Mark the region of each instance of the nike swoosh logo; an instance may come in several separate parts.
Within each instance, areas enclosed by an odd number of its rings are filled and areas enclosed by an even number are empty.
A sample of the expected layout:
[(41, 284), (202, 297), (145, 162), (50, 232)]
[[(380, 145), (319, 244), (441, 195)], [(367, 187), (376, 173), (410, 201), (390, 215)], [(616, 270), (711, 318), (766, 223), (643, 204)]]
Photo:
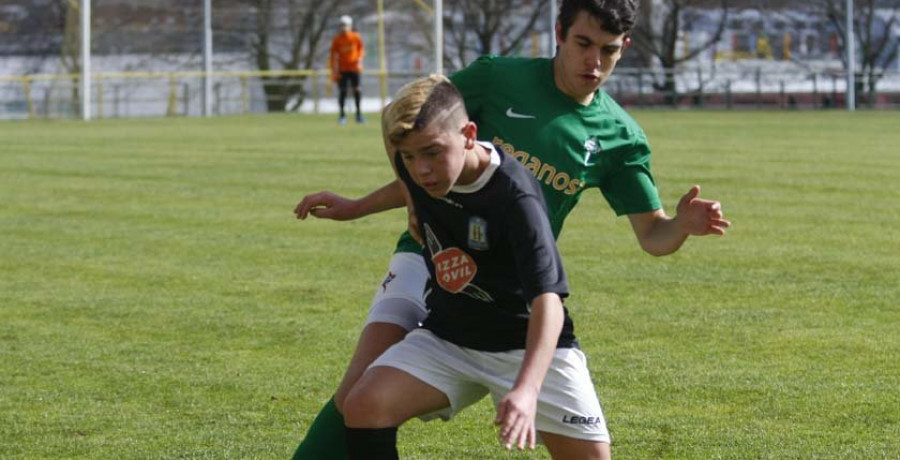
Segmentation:
[(532, 119), (536, 118), (535, 116), (516, 113), (513, 110), (511, 106), (506, 112), (506, 116), (510, 118), (527, 119)]

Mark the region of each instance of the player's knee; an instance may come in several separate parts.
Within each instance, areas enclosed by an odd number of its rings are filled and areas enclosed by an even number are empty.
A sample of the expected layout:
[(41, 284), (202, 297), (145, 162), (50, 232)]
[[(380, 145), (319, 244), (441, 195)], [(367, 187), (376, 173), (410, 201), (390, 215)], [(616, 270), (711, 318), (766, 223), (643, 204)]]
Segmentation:
[(545, 433), (541, 433), (545, 444), (550, 452), (552, 458), (556, 460), (561, 460), (573, 458), (588, 460), (611, 460), (610, 444), (605, 442), (581, 440), (573, 438)]
[(339, 388), (336, 392), (333, 398), (337, 411), (343, 415), (345, 413), (344, 409), (344, 405), (347, 396), (347, 392), (342, 390), (344, 388)]
[(346, 426), (353, 428), (379, 428), (395, 426), (400, 423), (394, 420), (388, 406), (384, 402), (384, 398), (381, 398), (373, 392), (362, 389), (356, 388), (347, 395), (343, 402), (343, 412)]
[(600, 442), (596, 442), (589, 446), (587, 450), (586, 454), (583, 458), (587, 459), (604, 460), (611, 460), (610, 444), (606, 443)]

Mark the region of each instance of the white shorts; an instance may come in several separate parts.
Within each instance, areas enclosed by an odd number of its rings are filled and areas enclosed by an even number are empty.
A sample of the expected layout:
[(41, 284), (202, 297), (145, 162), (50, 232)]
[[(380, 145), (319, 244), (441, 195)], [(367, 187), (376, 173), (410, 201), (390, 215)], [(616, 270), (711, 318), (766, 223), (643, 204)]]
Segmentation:
[(408, 331), (416, 328), (424, 319), (427, 313), (424, 297), (424, 292), (429, 275), (424, 259), (419, 253), (394, 253), (388, 271), (380, 284), (376, 289), (365, 324), (379, 322), (395, 324), (404, 328)]
[[(409, 333), (404, 340), (392, 346), (369, 367), (388, 366), (404, 371), (443, 392), (450, 400), (450, 408), (421, 416), (424, 421), (439, 417), (447, 421), (456, 413), (480, 400), (487, 394), (491, 394), (495, 408), (511, 389), (519, 373), (524, 356), (524, 350), (500, 352), (484, 352), (457, 346), (439, 338), (428, 330), (418, 329)], [(538, 397), (536, 420), (536, 430), (583, 440), (611, 443), (603, 413), (591, 380), (584, 355), (578, 348), (561, 348), (556, 350)]]

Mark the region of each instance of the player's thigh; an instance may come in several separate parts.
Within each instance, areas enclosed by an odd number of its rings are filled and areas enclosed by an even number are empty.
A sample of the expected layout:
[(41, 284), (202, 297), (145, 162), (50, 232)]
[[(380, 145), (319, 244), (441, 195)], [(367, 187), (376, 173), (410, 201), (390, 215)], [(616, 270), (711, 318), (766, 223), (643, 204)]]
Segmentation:
[(385, 366), (376, 366), (366, 371), (353, 388), (345, 401), (345, 421), (348, 427), (359, 428), (377, 428), (397, 426), (416, 416), (437, 411), (449, 406), (449, 400), (443, 392), (408, 373), (396, 368)]
[(447, 404), (437, 410), (416, 414), (424, 421), (438, 419), (449, 420), (458, 412), (476, 403), (488, 394), (488, 388), (477, 381), (477, 377), (481, 363), (478, 359), (474, 359), (469, 351), (437, 337), (430, 331), (420, 328), (410, 332), (400, 343), (393, 346), (378, 358), (370, 367), (369, 371), (382, 367), (388, 367), (400, 370), (436, 389), (446, 396)]
[(345, 92), (348, 88), (349, 84), (349, 80), (348, 75), (346, 72), (340, 72), (340, 74), (338, 82), (338, 87), (341, 92)]
[(364, 328), (358, 341), (356, 349), (335, 396), (335, 401), (339, 411), (343, 412), (343, 402), (350, 390), (369, 365), (388, 348), (403, 339), (407, 332), (417, 327), (427, 314), (423, 295), (429, 275), (424, 260), (420, 254), (400, 252), (393, 255), (385, 275), (376, 287)]
[(359, 91), (360, 85), (360, 73), (352, 72), (349, 79), (350, 80), (350, 84), (354, 90), (355, 91)]
[(610, 445), (604, 442), (579, 439), (569, 437), (558, 434), (546, 432), (539, 432), (541, 439), (553, 459), (607, 460), (611, 459)]
[(343, 413), (344, 400), (351, 389), (372, 362), (394, 344), (400, 342), (408, 332), (406, 328), (394, 324), (382, 322), (377, 322), (365, 325), (360, 337), (356, 349), (334, 398), (339, 412)]

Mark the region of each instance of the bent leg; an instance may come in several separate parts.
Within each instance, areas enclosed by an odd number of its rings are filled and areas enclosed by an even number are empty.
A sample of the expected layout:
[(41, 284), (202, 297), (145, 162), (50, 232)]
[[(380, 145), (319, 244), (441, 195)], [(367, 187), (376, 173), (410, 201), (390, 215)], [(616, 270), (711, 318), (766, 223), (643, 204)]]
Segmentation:
[(320, 411), (296, 450), (292, 460), (316, 459), (321, 460), (343, 460), (347, 458), (347, 447), (344, 418), (340, 411), (347, 394), (369, 365), (390, 346), (398, 342), (406, 335), (407, 331), (416, 327), (426, 314), (422, 294), (428, 278), (427, 269), (421, 255), (410, 253), (397, 253), (392, 257), (386, 276), (378, 285), (371, 305), (367, 323), (362, 332), (354, 354), (335, 396)]
[(395, 324), (378, 322), (368, 324), (361, 333), (356, 349), (334, 398), (338, 411), (343, 413), (344, 401), (351, 389), (372, 362), (392, 345), (400, 341), (408, 333), (407, 329)]
[(345, 401), (345, 417), (349, 459), (384, 460), (398, 460), (399, 456), (396, 447), (396, 437), (397, 427), (414, 416), (432, 412), (449, 406), (449, 400), (446, 395), (436, 388), (402, 370), (385, 366), (376, 366), (368, 370), (353, 388)]
[(572, 459), (595, 460), (611, 460), (610, 446), (608, 443), (597, 441), (582, 440), (546, 432), (540, 432), (541, 439), (548, 450), (553, 459)]
[(351, 390), (345, 400), (345, 423), (348, 428), (378, 428), (395, 427), (414, 417), (438, 411), (451, 405), (449, 399), (443, 392), (406, 372), (393, 367), (377, 366), (368, 370)]
[(322, 408), (294, 453), (292, 460), (316, 459), (321, 460), (347, 460), (347, 443), (343, 410), (344, 401), (350, 390), (372, 362), (392, 345), (400, 341), (408, 333), (406, 328), (393, 324), (379, 322), (369, 324), (363, 329), (356, 350), (334, 397)]

